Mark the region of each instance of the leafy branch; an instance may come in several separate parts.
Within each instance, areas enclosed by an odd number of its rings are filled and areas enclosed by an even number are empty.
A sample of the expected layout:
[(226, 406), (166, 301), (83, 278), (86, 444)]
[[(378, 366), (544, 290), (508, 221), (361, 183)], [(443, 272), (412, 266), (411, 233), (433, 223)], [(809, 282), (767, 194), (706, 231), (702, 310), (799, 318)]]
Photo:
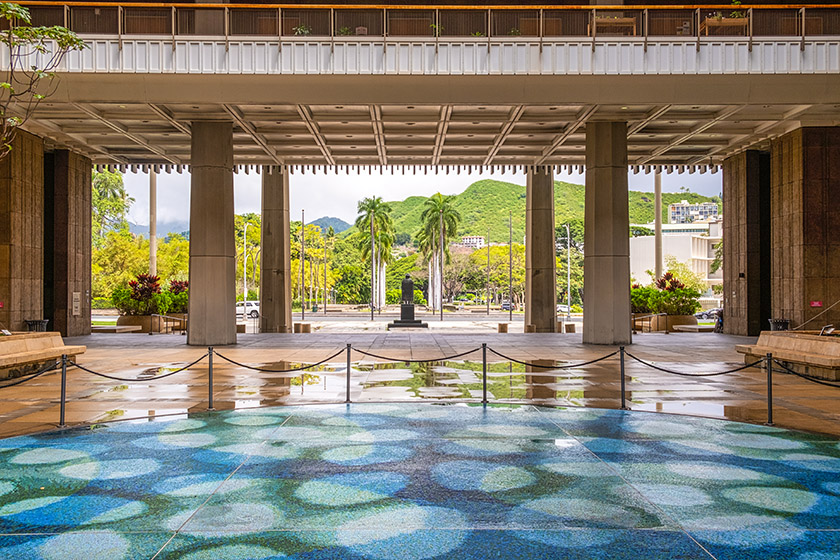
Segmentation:
[(8, 155), (12, 148), (12, 142), (18, 130), (30, 117), (41, 101), (53, 94), (57, 87), (56, 70), (67, 53), (72, 50), (82, 50), (88, 46), (72, 31), (60, 26), (43, 27), (31, 25), (31, 17), (28, 9), (15, 3), (1, 3), (0, 8), (0, 19), (8, 20), (8, 29), (0, 30), (0, 41), (4, 46), (9, 58), (0, 83), (0, 160)]

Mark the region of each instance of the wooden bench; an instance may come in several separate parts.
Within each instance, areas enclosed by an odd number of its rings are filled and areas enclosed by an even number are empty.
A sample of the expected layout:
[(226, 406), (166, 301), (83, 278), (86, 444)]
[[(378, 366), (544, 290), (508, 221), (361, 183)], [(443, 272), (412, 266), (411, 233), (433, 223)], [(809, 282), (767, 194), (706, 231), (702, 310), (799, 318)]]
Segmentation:
[(74, 357), (87, 351), (85, 346), (65, 346), (60, 333), (56, 332), (35, 332), (6, 336), (0, 336), (0, 372), (4, 372), (8, 378), (24, 374), (16, 371), (25, 366), (43, 363), (58, 359), (63, 355)]
[(764, 357), (772, 352), (773, 358), (785, 363), (787, 367), (802, 374), (827, 380), (836, 381), (840, 380), (840, 338), (828, 336), (819, 336), (817, 332), (763, 331), (755, 345), (736, 345), (736, 351), (745, 355), (745, 363), (750, 363)]

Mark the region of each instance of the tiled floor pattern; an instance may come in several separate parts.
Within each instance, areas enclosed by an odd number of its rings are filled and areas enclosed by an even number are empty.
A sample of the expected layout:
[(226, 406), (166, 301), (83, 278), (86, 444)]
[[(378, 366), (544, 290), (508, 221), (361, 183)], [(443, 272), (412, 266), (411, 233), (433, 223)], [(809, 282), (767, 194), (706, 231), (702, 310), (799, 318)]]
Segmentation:
[(638, 412), (503, 405), (400, 403), (276, 407), (219, 412), (152, 420), (115, 422), (103, 426), (0, 440), (0, 558), (82, 560), (157, 559), (415, 559), (438, 558), (770, 559), (825, 560), (840, 558), (840, 447), (837, 439), (758, 425)]

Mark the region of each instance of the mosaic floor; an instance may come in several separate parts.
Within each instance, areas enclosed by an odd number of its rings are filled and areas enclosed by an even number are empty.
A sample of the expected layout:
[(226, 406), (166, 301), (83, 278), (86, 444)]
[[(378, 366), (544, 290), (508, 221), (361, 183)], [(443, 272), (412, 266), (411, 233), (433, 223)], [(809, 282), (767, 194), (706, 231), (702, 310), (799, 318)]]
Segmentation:
[(362, 559), (661, 558), (778, 559), (819, 560), (840, 559), (840, 450), (837, 439), (761, 426), (698, 418), (610, 410), (402, 403), (263, 408), (142, 421), (117, 422), (88, 429), (0, 440), (0, 558), (112, 560), (146, 558), (173, 559)]

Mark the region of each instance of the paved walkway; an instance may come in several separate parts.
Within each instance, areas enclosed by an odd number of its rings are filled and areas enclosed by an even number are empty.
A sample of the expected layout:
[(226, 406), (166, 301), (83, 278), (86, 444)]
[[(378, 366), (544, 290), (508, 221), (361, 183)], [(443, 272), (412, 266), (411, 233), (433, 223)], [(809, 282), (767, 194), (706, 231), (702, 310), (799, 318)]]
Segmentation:
[[(67, 343), (88, 345), (88, 352), (78, 359), (85, 367), (131, 380), (119, 381), (100, 378), (73, 368), (68, 375), (67, 423), (72, 425), (118, 419), (167, 415), (204, 410), (208, 407), (207, 360), (184, 372), (152, 382), (147, 376), (165, 373), (201, 357), (207, 349), (187, 346), (182, 335), (101, 334), (67, 339)], [(587, 361), (615, 351), (614, 347), (582, 345), (580, 335), (553, 334), (433, 333), (317, 333), (305, 335), (239, 335), (238, 345), (216, 348), (218, 352), (240, 363), (286, 370), (290, 364), (319, 362), (352, 343), (353, 348), (389, 357), (427, 361), (479, 348), (482, 343), (511, 358), (531, 362), (547, 360)], [(717, 377), (689, 378), (659, 372), (627, 359), (628, 405), (631, 409), (690, 414), (759, 423), (766, 419), (766, 380), (764, 372), (754, 369)], [(343, 402), (345, 395), (345, 358), (342, 353), (319, 371), (307, 373), (262, 373), (228, 364), (216, 356), (214, 371), (214, 396), (216, 408), (227, 409), (290, 404)], [(499, 362), (491, 367), (490, 400), (518, 400), (537, 404), (618, 408), (620, 399), (618, 358), (614, 357), (588, 367), (532, 373)], [(446, 399), (480, 398), (480, 351), (467, 357), (471, 364), (437, 364), (422, 370), (405, 368), (404, 364), (372, 367), (372, 360), (354, 352), (352, 361), (367, 360), (353, 367), (351, 391), (352, 401), (413, 400), (419, 397)], [(698, 334), (638, 334), (629, 350), (642, 359), (689, 372), (715, 372), (744, 364), (733, 346), (753, 339), (708, 333)], [(839, 389), (816, 385), (789, 375), (774, 374), (775, 420), (779, 426), (840, 435)], [(28, 383), (0, 391), (0, 437), (53, 429), (59, 418), (60, 375), (50, 373)], [(489, 361), (506, 362), (490, 353)]]

